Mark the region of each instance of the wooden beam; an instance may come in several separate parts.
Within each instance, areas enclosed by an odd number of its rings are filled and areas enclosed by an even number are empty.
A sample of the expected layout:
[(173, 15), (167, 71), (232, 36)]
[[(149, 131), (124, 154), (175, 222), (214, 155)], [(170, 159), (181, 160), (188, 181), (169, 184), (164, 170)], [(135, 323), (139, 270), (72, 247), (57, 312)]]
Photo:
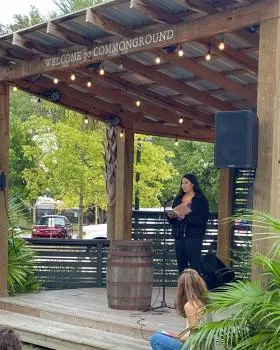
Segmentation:
[[(56, 52), (56, 50), (37, 43), (35, 44), (31, 41), (26, 38), (21, 34), (20, 34), (16, 32), (13, 34), (12, 45), (17, 46), (33, 55), (33, 59), (41, 61), (41, 58), (36, 58), (36, 57), (44, 55), (46, 57), (48, 57)], [(22, 63), (23, 66), (27, 63)]]
[[(141, 113), (158, 118), (160, 120), (164, 120), (175, 124), (175, 125), (180, 123), (178, 121), (179, 117), (173, 111), (173, 115), (167, 110), (149, 102), (150, 101), (142, 101), (140, 106), (138, 108), (135, 104), (137, 99), (126, 95), (126, 94), (118, 89), (112, 89), (106, 88), (97, 84), (95, 84), (88, 90), (87, 94), (92, 95), (109, 98), (114, 101), (114, 102), (123, 106), (123, 108), (127, 108), (135, 110), (134, 115), (136, 121), (137, 115), (136, 113)], [(80, 76), (76, 78), (75, 82), (70, 82), (81, 88), (87, 89), (86, 84), (88, 80)], [(56, 77), (60, 80), (66, 83), (70, 83), (69, 78), (69, 74), (62, 71), (56, 72)]]
[[(279, 138), (280, 128), (279, 118), (280, 112), (280, 73), (279, 69), (280, 55), (280, 2), (278, 2), (278, 9), (275, 14), (279, 17), (274, 19), (261, 23), (260, 30), (259, 63), (258, 86), (258, 97), (257, 112), (259, 119), (259, 143), (258, 162), (259, 164), (254, 185), (254, 209), (258, 211), (266, 212), (280, 219), (280, 203), (279, 199), (280, 189), (280, 184), (279, 180), (280, 176), (280, 142)], [(252, 251), (253, 257), (256, 253), (266, 255), (271, 251), (271, 249), (277, 238), (264, 240), (264, 235), (261, 236), (262, 240), (259, 240), (258, 229), (255, 228), (253, 232)], [(255, 281), (261, 279), (260, 273), (260, 269), (253, 265), (252, 273), (252, 277)]]
[(177, 137), (178, 138), (196, 141), (214, 142), (214, 131), (210, 128), (202, 130), (195, 126), (191, 129), (186, 128), (183, 124), (181, 127), (176, 127), (168, 125), (161, 124), (149, 122), (138, 122), (133, 125), (133, 129), (135, 133), (157, 136), (168, 136), (173, 138)]
[(233, 198), (233, 173), (232, 169), (227, 168), (225, 169), (220, 169), (219, 190), (218, 215), (219, 223), (218, 227), (217, 250), (217, 255), (221, 261), (222, 261), (228, 266), (230, 265), (231, 259), (232, 228), (232, 223), (228, 221), (226, 223), (224, 219), (232, 216)]
[(124, 240), (131, 240), (132, 224), (132, 206), (133, 184), (133, 175), (134, 153), (134, 134), (132, 129), (125, 129), (123, 138), (118, 137), (117, 148), (117, 160), (116, 183), (116, 203), (117, 203), (115, 211), (115, 239)]
[(253, 104), (256, 104), (257, 97), (256, 92), (249, 89), (243, 86), (238, 84), (230, 79), (217, 72), (211, 70), (195, 62), (191, 58), (185, 57), (180, 57), (175, 53), (171, 53), (169, 54), (161, 50), (159, 55), (173, 64), (193, 73), (203, 79), (215, 82), (218, 85), (222, 87), (226, 90), (234, 92), (240, 96), (244, 98)]
[(166, 111), (165, 113), (160, 116), (160, 119), (164, 121), (171, 122), (169, 121), (178, 122), (173, 118), (171, 119), (169, 115), (170, 111), (174, 116), (174, 112), (178, 113), (177, 119), (181, 117), (186, 117), (186, 123), (190, 127), (192, 122), (188, 119), (196, 119), (197, 115), (208, 124), (213, 125), (214, 121), (210, 114), (204, 114), (200, 112), (195, 108), (191, 107), (188, 107), (183, 104), (178, 102), (171, 97), (167, 96), (163, 96), (148, 90), (145, 86), (141, 86), (130, 82), (117, 76), (110, 75), (110, 78), (105, 76), (101, 77), (98, 73), (89, 72), (86, 68), (82, 68), (77, 71), (93, 78), (96, 83), (96, 81), (105, 82), (111, 85), (114, 85), (115, 89), (122, 89), (124, 93), (129, 92), (130, 96), (131, 94), (135, 95), (135, 100), (141, 98), (154, 104)]
[[(58, 51), (56, 55), (46, 60), (32, 60), (23, 64), (19, 64), (9, 68), (1, 68), (0, 73), (0, 81), (19, 78), (27, 76), (60, 69), (71, 68), (100, 61), (110, 57), (117, 57), (151, 49), (159, 48), (178, 43), (183, 43), (201, 39), (221, 33), (231, 32), (247, 26), (254, 25), (269, 19), (276, 17), (276, 0), (264, 0), (240, 8), (211, 15), (188, 22), (171, 26), (163, 26), (161, 30), (165, 31), (165, 40), (149, 40), (154, 37), (159, 39), (159, 29), (135, 34), (131, 36), (125, 41), (115, 40), (108, 44), (106, 39), (103, 45), (90, 48), (86, 47), (76, 47), (76, 53), (75, 58), (68, 60), (66, 55), (73, 55), (73, 50), (66, 51), (64, 50)], [(133, 44), (126, 47), (126, 41)], [(121, 34), (117, 27), (114, 32)], [(122, 50), (123, 45), (125, 49)]]
[(65, 28), (61, 25), (57, 23), (50, 21), (47, 24), (47, 26), (46, 33), (62, 40), (69, 44), (85, 45), (85, 46), (90, 44), (90, 41), (75, 33), (70, 30)]
[(202, 44), (203, 44), (206, 48), (210, 42), (212, 45), (211, 50), (215, 52), (218, 55), (226, 58), (239, 65), (240, 66), (256, 75), (258, 71), (258, 61), (247, 55), (243, 53), (239, 50), (234, 49), (228, 45), (227, 44), (225, 50), (221, 51), (218, 48), (219, 43), (220, 41), (213, 37), (211, 38), (206, 39), (208, 40), (204, 40), (198, 41)]
[(89, 23), (101, 29), (107, 33), (113, 35), (117, 34), (125, 36), (129, 36), (131, 33), (131, 31), (119, 24), (100, 14), (96, 14), (92, 8), (88, 8), (86, 11), (86, 23)]
[(193, 88), (163, 73), (156, 71), (152, 69), (148, 66), (142, 64), (126, 56), (117, 62), (124, 64), (123, 65), (127, 68), (139, 74), (155, 81), (163, 86), (167, 86), (175, 91), (179, 92), (196, 100), (202, 103), (210, 106), (218, 110), (235, 110), (236, 108), (229, 103), (223, 101), (211, 96), (206, 93)]
[[(103, 121), (106, 119), (101, 116), (119, 115), (122, 121), (122, 125), (127, 127), (131, 127), (133, 118), (137, 120), (137, 116), (141, 122), (142, 119), (135, 113), (129, 111), (125, 111), (118, 105), (109, 103), (97, 98), (95, 98), (89, 94), (89, 95), (84, 94), (77, 90), (72, 88), (61, 82), (56, 88), (63, 94), (59, 102), (59, 104), (63, 105), (70, 108), (82, 113), (87, 114), (96, 115), (96, 119)], [(29, 84), (25, 81), (16, 81), (15, 84), (28, 92), (36, 93), (40, 95), (40, 97), (44, 98), (44, 91), (50, 88), (54, 88), (53, 81), (44, 77), (41, 77), (39, 81), (34, 84)], [(76, 108), (74, 106), (82, 106)], [(101, 114), (100, 118), (97, 117)], [(46, 99), (50, 102), (52, 101)]]
[[(8, 275), (8, 227), (9, 229), (8, 220), (8, 215), (7, 211), (8, 207), (8, 195), (7, 182), (4, 191), (0, 191), (0, 297), (4, 297), (8, 295), (8, 287), (7, 283)], [(3, 172), (6, 176), (6, 180), (8, 183), (9, 155), (9, 88), (7, 84), (0, 84), (0, 177)]]
[(176, 24), (176, 23), (180, 22), (181, 17), (182, 17), (186, 16), (187, 12), (185, 12), (180, 15), (181, 14), (172, 15), (169, 13), (160, 9), (161, 8), (151, 3), (147, 3), (147, 1), (139, 0), (131, 0), (130, 3), (130, 8), (133, 8), (138, 10), (139, 12), (148, 17), (151, 17), (154, 21), (164, 23)]

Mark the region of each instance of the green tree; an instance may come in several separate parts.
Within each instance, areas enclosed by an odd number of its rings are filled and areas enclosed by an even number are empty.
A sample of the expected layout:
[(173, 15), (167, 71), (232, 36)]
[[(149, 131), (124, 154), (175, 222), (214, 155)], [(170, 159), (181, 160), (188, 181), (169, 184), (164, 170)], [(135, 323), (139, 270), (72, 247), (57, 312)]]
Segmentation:
[(86, 8), (102, 3), (102, 0), (55, 0), (54, 2), (57, 7), (59, 12), (62, 14), (66, 14), (70, 13)]
[(42, 16), (37, 8), (33, 5), (31, 5), (31, 9), (28, 15), (19, 14), (15, 14), (14, 17), (14, 23), (9, 26), (10, 30), (12, 31), (16, 31), (25, 28), (44, 22), (46, 19), (46, 17)]
[(23, 172), (27, 185), (30, 202), (34, 202), (38, 196), (44, 194), (48, 190), (50, 194), (61, 200), (65, 208), (74, 207), (79, 207), (79, 231), (82, 235), (82, 220), (83, 208), (93, 203), (98, 206), (104, 208), (105, 206), (105, 193), (103, 173), (103, 130), (99, 123), (94, 129), (90, 125), (90, 129), (80, 128), (84, 125), (82, 116), (70, 111), (68, 117), (64, 122), (55, 122), (50, 119), (34, 116), (25, 122), (25, 126), (29, 131), (32, 136), (33, 144), (24, 147), (26, 157), (34, 162), (36, 166), (32, 169), (27, 169)]
[[(135, 181), (135, 174), (134, 177), (134, 192), (138, 190), (139, 192), (140, 206), (144, 208), (147, 207), (159, 207), (161, 198), (162, 198), (165, 187), (165, 182), (174, 178), (177, 173), (172, 163), (175, 154), (171, 151), (168, 151), (162, 146), (156, 143), (154, 143), (152, 138), (147, 138), (139, 135), (135, 135), (135, 157), (134, 174), (139, 173), (140, 177), (139, 183)], [(137, 148), (141, 143), (141, 161), (138, 165), (136, 161), (137, 153)]]
[(177, 193), (179, 188), (181, 177), (187, 173), (192, 173), (196, 175), (209, 202), (210, 210), (217, 211), (218, 174), (218, 170), (214, 167), (214, 145), (209, 143), (179, 140), (177, 147), (174, 142), (175, 141), (165, 138), (155, 138), (155, 142), (163, 147), (167, 150), (173, 152), (175, 156), (171, 159), (172, 164), (176, 170), (177, 174), (173, 177), (168, 179), (165, 183), (163, 195), (165, 199), (170, 196), (170, 194)]

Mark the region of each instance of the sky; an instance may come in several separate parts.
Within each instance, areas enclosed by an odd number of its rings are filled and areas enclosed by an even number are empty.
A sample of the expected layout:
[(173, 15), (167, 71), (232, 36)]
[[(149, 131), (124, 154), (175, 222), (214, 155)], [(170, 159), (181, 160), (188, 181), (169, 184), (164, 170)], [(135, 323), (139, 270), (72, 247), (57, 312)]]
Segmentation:
[(0, 23), (3, 24), (9, 24), (13, 23), (13, 15), (18, 13), (27, 15), (30, 11), (30, 6), (33, 5), (37, 8), (38, 8), (40, 12), (43, 16), (47, 14), (55, 9), (55, 4), (54, 6), (53, 0), (2, 0), (5, 1), (5, 6), (0, 6), (2, 7), (0, 13)]

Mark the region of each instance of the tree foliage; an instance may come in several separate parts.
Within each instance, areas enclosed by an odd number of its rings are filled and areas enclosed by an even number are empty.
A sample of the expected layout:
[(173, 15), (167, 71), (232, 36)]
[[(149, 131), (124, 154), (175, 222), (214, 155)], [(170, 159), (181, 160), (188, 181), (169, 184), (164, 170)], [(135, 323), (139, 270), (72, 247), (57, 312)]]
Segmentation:
[(257, 265), (262, 273), (263, 281), (247, 281), (245, 282), (241, 281), (233, 282), (215, 291), (209, 293), (209, 304), (206, 309), (206, 313), (217, 313), (220, 315), (219, 320), (200, 325), (193, 330), (193, 332), (184, 345), (183, 349), (195, 348), (212, 349), (217, 343), (222, 344), (224, 350), (248, 350), (252, 349), (263, 350), (274, 350), (279, 349), (280, 339), (280, 229), (280, 220), (268, 214), (259, 212), (250, 212), (238, 217), (239, 221), (246, 222), (254, 227), (258, 232), (255, 239), (260, 240), (269, 240), (270, 244), (272, 240), (275, 242), (267, 256), (262, 255), (258, 253), (253, 256), (253, 263)]
[(192, 173), (196, 175), (209, 202), (210, 208), (213, 212), (217, 210), (218, 175), (218, 171), (214, 166), (214, 146), (215, 145), (201, 142), (187, 141), (179, 140), (177, 147), (172, 140), (165, 138), (155, 138), (156, 144), (162, 145), (165, 149), (174, 153), (174, 156), (171, 160), (173, 166), (176, 170), (176, 175), (164, 182), (164, 190), (163, 194), (164, 198), (168, 198), (172, 194), (178, 193), (181, 177), (187, 173)]

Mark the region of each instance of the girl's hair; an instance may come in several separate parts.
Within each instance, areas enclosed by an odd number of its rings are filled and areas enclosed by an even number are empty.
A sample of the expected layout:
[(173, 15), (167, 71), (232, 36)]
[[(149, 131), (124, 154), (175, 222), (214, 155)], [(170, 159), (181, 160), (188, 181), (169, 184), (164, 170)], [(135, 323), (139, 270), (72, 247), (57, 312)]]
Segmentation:
[(185, 269), (181, 275), (178, 280), (177, 294), (176, 303), (176, 307), (177, 311), (181, 316), (186, 317), (184, 307), (186, 303), (190, 301), (200, 306), (204, 306), (207, 302), (207, 294), (206, 296), (208, 290), (205, 282), (200, 276), (196, 270), (190, 269)]
[(12, 328), (4, 327), (0, 328), (0, 349), (3, 350), (20, 350), (22, 349), (20, 341), (16, 334)]
[(203, 196), (203, 191), (202, 191), (199, 183), (195, 175), (191, 174), (186, 174), (181, 177), (180, 187), (178, 192), (178, 196), (182, 197), (185, 193), (183, 192), (182, 185), (182, 180), (185, 178), (189, 180), (193, 185), (193, 189), (196, 195), (197, 194), (202, 194)]

